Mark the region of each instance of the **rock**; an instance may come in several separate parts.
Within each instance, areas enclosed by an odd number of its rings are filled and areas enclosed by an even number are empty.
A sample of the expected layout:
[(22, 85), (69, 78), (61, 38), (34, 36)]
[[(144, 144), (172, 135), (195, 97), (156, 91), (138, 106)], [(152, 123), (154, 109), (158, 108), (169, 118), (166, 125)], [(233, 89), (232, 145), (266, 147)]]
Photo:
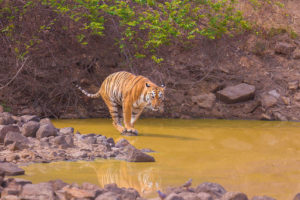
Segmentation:
[(59, 132), (63, 134), (73, 134), (74, 132), (74, 128), (72, 127), (66, 127), (59, 130)]
[[(263, 196), (255, 196), (250, 200), (277, 200), (273, 198), (272, 197), (264, 196)], [(299, 200), (300, 200), (300, 199), (299, 198)]]
[(120, 139), (115, 145), (115, 147), (120, 148), (124, 147), (128, 145), (130, 145), (130, 144), (127, 140), (123, 138), (124, 139)]
[(278, 90), (272, 90), (268, 92), (268, 94), (273, 96), (274, 97), (278, 99), (280, 96), (280, 94), (276, 91)]
[(223, 196), (226, 192), (226, 190), (220, 185), (216, 183), (205, 182), (197, 186), (196, 191), (198, 193), (202, 192), (209, 193), (214, 198), (219, 198)]
[(300, 49), (298, 48), (296, 49), (295, 50), (292, 55), (292, 58), (295, 59), (300, 59)]
[(5, 163), (0, 163), (0, 171), (4, 172), (5, 174), (5, 175), (9, 176), (22, 175), (26, 172), (25, 171), (17, 166), (17, 165), (11, 163), (3, 162)]
[(204, 94), (191, 97), (193, 103), (197, 104), (198, 106), (202, 108), (211, 109), (215, 102), (216, 98), (216, 96), (212, 93), (208, 93), (210, 94)]
[(166, 200), (184, 200), (184, 198), (175, 193), (172, 193), (168, 195), (165, 199)]
[(28, 184), (32, 184), (32, 182), (30, 181), (18, 178), (14, 178), (15, 183), (18, 185), (24, 186), (24, 185)]
[(291, 55), (296, 48), (296, 47), (288, 43), (284, 42), (278, 42), (275, 46), (275, 52), (279, 54), (290, 55)]
[(20, 132), (19, 128), (18, 126), (10, 125), (0, 125), (0, 143), (4, 143), (4, 138), (5, 140), (6, 135), (9, 131), (16, 132)]
[(198, 193), (197, 195), (200, 199), (201, 200), (213, 200), (212, 196), (208, 193), (202, 192)]
[(201, 200), (197, 193), (189, 192), (180, 192), (182, 193), (177, 194), (185, 200)]
[(34, 115), (24, 115), (22, 116), (21, 117), (21, 121), (26, 122), (24, 123), (31, 121), (39, 122), (40, 120), (40, 118), (38, 116)]
[(0, 125), (6, 125), (13, 124), (14, 122), (14, 121), (11, 114), (6, 112), (2, 112), (4, 113), (0, 113)]
[(124, 200), (120, 198), (122, 197), (121, 196), (112, 192), (107, 192), (105, 193), (100, 195), (94, 200)]
[(108, 138), (107, 140), (107, 144), (108, 142), (112, 148), (113, 147), (115, 146), (115, 142), (114, 142), (113, 138)]
[(297, 193), (293, 199), (294, 200), (300, 200), (300, 193)]
[(7, 146), (11, 144), (15, 143), (16, 150), (20, 150), (28, 148), (28, 145), (30, 142), (26, 137), (22, 135), (18, 132), (14, 132), (10, 131), (11, 132), (8, 132), (4, 140), (4, 145)]
[(292, 81), (288, 82), (288, 89), (291, 90), (297, 90), (299, 86), (299, 81), (295, 80), (296, 81)]
[(65, 135), (65, 140), (67, 145), (70, 147), (74, 147), (74, 144), (73, 135), (67, 135), (66, 137)]
[(126, 189), (120, 188), (119, 189), (115, 183), (111, 183), (113, 184), (108, 184), (104, 186), (104, 189), (110, 192), (113, 192), (114, 194), (118, 194), (122, 200), (129, 200), (136, 199), (141, 196), (139, 194), (135, 189), (131, 188)]
[(274, 117), (276, 120), (283, 121), (288, 121), (286, 117), (286, 116), (283, 115), (279, 112), (273, 112)]
[(40, 124), (38, 122), (34, 121), (29, 121), (23, 125), (21, 129), (22, 136), (23, 135), (27, 137), (36, 137), (36, 133), (40, 126)]
[(47, 200), (45, 199), (54, 200), (55, 198), (54, 192), (50, 183), (40, 183), (38, 184), (28, 184), (24, 185), (23, 189), (20, 196), (21, 199), (36, 199), (36, 200), (40, 199), (43, 200), (41, 199)]
[(273, 106), (277, 103), (277, 99), (273, 96), (269, 95), (263, 95), (261, 101), (261, 103), (264, 108), (268, 108)]
[(66, 186), (62, 189), (68, 197), (72, 199), (72, 198), (79, 199), (94, 199), (96, 196), (96, 191), (86, 190), (75, 187), (67, 186)]
[(56, 136), (53, 141), (54, 143), (54, 144), (63, 146), (67, 146), (66, 139), (65, 141), (65, 136)]
[(220, 200), (248, 200), (248, 198), (244, 193), (236, 192), (228, 192), (224, 194)]
[(120, 152), (116, 157), (116, 159), (129, 161), (130, 162), (155, 162), (155, 159), (151, 156), (142, 152), (142, 151), (137, 149), (133, 146), (132, 145), (128, 145), (124, 147), (120, 150)]
[(44, 118), (40, 120), (40, 124), (42, 125), (47, 124), (52, 124), (50, 125), (54, 126), (49, 118)]
[(233, 86), (227, 87), (226, 88), (222, 90), (217, 92), (217, 95), (220, 99), (221, 100), (226, 103), (234, 103), (246, 101), (254, 98), (255, 90), (255, 86), (246, 84), (245, 83), (241, 83), (241, 84)]
[(41, 124), (41, 125), (36, 134), (36, 137), (39, 139), (46, 137), (55, 136), (57, 136), (57, 131), (55, 127), (53, 125), (49, 124)]
[(270, 120), (273, 118), (271, 116), (265, 113), (261, 114), (261, 115), (260, 119), (263, 120)]

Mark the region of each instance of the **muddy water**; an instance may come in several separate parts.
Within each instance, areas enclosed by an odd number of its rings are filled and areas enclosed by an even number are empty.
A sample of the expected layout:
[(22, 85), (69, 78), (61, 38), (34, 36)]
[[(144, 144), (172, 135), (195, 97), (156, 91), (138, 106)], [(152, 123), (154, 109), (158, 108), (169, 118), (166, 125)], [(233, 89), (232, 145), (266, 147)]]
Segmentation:
[[(67, 182), (90, 182), (101, 186), (114, 182), (120, 186), (137, 188), (144, 197), (152, 197), (157, 189), (163, 189), (168, 185), (179, 186), (187, 180), (192, 177), (194, 186), (205, 181), (221, 183), (228, 191), (244, 191), (250, 198), (254, 195), (266, 195), (281, 199), (292, 199), (294, 195), (300, 191), (300, 123), (294, 122), (233, 121), (223, 120), (181, 120), (159, 119), (143, 119), (138, 121), (136, 127), (140, 133), (138, 137), (125, 137), (138, 148), (150, 148), (158, 152), (151, 154), (156, 158), (156, 163), (131, 163), (113, 160), (98, 160), (91, 162), (61, 162), (46, 164), (35, 164), (24, 167), (27, 175), (22, 177), (31, 180), (35, 183), (59, 178)], [(88, 120), (65, 120), (53, 121), (57, 127), (65, 127), (72, 126), (82, 133), (97, 133), (112, 137), (117, 140), (123, 138), (113, 128), (109, 119), (90, 119)]]

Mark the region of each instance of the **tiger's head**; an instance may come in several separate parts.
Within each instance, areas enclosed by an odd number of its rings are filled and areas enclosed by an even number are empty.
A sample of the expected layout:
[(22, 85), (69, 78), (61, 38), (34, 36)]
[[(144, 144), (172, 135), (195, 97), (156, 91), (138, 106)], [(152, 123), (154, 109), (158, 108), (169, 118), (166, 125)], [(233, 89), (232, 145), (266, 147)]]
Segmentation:
[(161, 109), (163, 104), (162, 103), (164, 99), (164, 94), (165, 86), (163, 85), (160, 87), (156, 85), (155, 84), (150, 82), (146, 82), (146, 97), (145, 99), (147, 104), (146, 107), (153, 110), (153, 111), (157, 111)]

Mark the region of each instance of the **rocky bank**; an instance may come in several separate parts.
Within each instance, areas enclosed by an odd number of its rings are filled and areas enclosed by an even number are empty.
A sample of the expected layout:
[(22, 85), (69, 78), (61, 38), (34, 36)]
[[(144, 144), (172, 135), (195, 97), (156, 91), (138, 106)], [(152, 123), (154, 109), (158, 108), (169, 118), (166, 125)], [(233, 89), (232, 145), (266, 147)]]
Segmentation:
[(58, 161), (93, 160), (97, 158), (102, 158), (106, 159), (110, 158), (132, 162), (152, 162), (156, 161), (153, 157), (134, 147), (125, 139), (116, 142), (111, 138), (97, 134), (81, 134), (78, 132), (74, 133), (74, 129), (70, 127), (59, 129), (55, 127), (48, 118), (41, 119), (34, 115), (13, 116), (9, 113), (5, 112), (0, 114), (0, 161), (5, 162), (19, 163), (40, 162), (48, 163), (46, 162)]

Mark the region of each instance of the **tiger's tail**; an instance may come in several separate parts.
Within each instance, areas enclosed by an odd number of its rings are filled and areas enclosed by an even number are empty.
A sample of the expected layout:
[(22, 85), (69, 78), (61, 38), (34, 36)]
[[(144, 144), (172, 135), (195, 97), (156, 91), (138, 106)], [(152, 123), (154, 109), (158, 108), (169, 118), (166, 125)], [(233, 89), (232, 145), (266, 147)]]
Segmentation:
[(91, 98), (96, 98), (100, 97), (100, 92), (98, 91), (97, 93), (93, 94), (89, 93), (80, 87), (79, 85), (75, 84), (75, 88), (76, 86), (82, 93)]

